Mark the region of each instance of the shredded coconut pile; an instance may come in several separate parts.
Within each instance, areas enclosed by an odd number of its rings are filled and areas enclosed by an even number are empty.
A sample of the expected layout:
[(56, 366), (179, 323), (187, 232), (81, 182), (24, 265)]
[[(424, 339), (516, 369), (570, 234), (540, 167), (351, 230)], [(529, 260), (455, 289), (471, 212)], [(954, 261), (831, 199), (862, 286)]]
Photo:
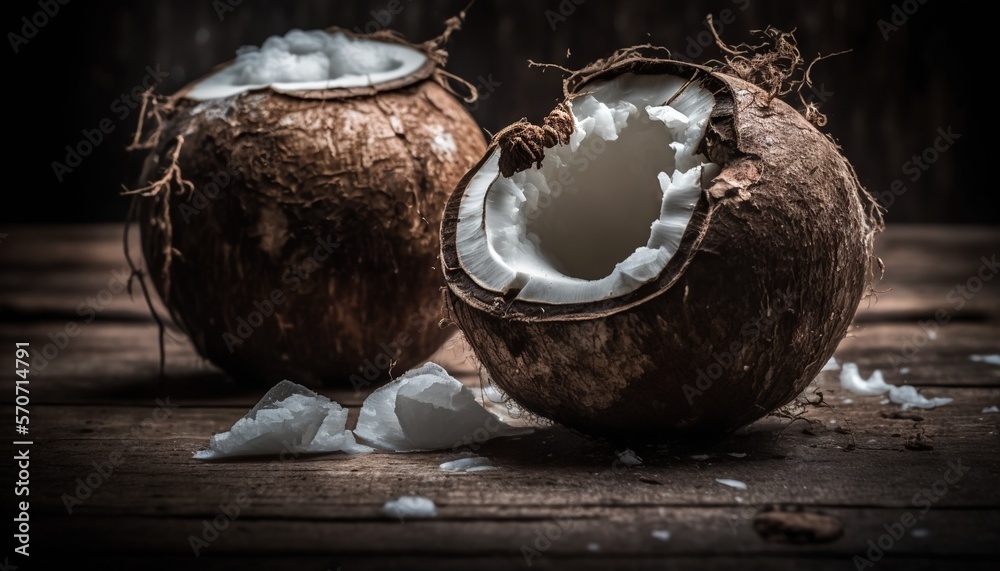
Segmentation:
[(295, 29), (282, 36), (270, 36), (260, 47), (246, 46), (239, 49), (234, 62), (195, 85), (186, 96), (198, 100), (224, 98), (244, 92), (269, 86), (278, 91), (297, 91), (368, 86), (404, 77), (420, 69), (426, 62), (426, 56), (418, 51), (403, 45), (360, 38), (352, 38), (342, 33), (319, 30), (306, 31)]

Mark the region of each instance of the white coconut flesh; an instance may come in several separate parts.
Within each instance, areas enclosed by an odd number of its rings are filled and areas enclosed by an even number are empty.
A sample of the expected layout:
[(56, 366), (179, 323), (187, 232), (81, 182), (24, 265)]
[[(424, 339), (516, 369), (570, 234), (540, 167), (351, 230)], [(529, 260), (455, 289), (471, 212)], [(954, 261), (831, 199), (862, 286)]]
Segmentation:
[(279, 92), (288, 92), (366, 87), (404, 78), (422, 68), (427, 63), (427, 56), (419, 51), (403, 45), (347, 36), (340, 32), (292, 30), (283, 36), (271, 36), (260, 47), (246, 46), (239, 49), (235, 61), (197, 84), (186, 96), (192, 99), (205, 100), (229, 97), (244, 92), (269, 87)]
[(532, 302), (562, 304), (593, 302), (623, 296), (658, 277), (676, 252), (702, 192), (721, 169), (697, 151), (715, 102), (710, 91), (675, 76), (627, 74), (586, 87), (586, 95), (571, 100), (575, 129), (568, 144), (547, 149), (542, 163), (507, 178), (499, 174), (499, 149), (492, 154), (468, 184), (460, 205), (456, 242), (458, 257), (467, 273), (483, 289), (504, 294), (517, 290), (516, 299)]

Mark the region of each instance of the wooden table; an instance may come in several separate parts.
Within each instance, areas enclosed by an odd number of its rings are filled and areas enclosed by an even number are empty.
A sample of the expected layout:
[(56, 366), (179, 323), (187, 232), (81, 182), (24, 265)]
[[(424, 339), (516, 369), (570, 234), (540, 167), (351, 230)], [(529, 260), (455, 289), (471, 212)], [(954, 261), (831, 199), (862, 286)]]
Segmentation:
[[(836, 372), (823, 372), (817, 382), (830, 406), (807, 409), (804, 420), (766, 419), (714, 447), (694, 449), (637, 448), (641, 466), (621, 467), (612, 446), (555, 426), (520, 438), (490, 441), (479, 449), (499, 470), (458, 475), (438, 470), (448, 453), (328, 455), (283, 462), (251, 460), (205, 464), (190, 459), (214, 432), (227, 430), (263, 393), (241, 388), (198, 358), (179, 332), (167, 336), (168, 383), (157, 386), (157, 333), (141, 300), (114, 290), (125, 269), (118, 226), (8, 227), (0, 245), (0, 335), (6, 356), (3, 433), (13, 436), (14, 343), (29, 341), (37, 352), (72, 324), (80, 329), (30, 380), (30, 562), (46, 557), (109, 562), (116, 568), (179, 568), (212, 565), (289, 569), (512, 569), (528, 567), (584, 569), (626, 568), (855, 569), (871, 546), (908, 515), (919, 520), (873, 566), (878, 569), (987, 568), (1000, 552), (1000, 415), (981, 412), (1000, 403), (1000, 367), (969, 357), (1000, 352), (1000, 279), (994, 278), (960, 308), (952, 288), (972, 282), (983, 262), (1000, 254), (1000, 230), (987, 228), (893, 227), (880, 237), (878, 250), (888, 267), (877, 303), (865, 302), (835, 357), (858, 364), (865, 375), (879, 367), (890, 383), (911, 383), (928, 396), (952, 397), (952, 405), (900, 415), (898, 406), (841, 391)], [(842, 524), (843, 536), (833, 541), (795, 544), (763, 538), (754, 528), (759, 513), (775, 505), (832, 515)], [(381, 515), (385, 501), (411, 492), (432, 498), (439, 508), (436, 519), (399, 521)], [(460, 340), (437, 356), (463, 381), (478, 389), (478, 379)], [(323, 391), (356, 413), (364, 396), (349, 389)], [(937, 310), (948, 319), (932, 340), (922, 336), (920, 322), (933, 321)], [(103, 309), (89, 323), (77, 311), (90, 297)], [(220, 515), (223, 506), (244, 503), (233, 521)], [(716, 483), (722, 477), (747, 483), (745, 491)], [(7, 468), (7, 505), (15, 505), (10, 482), (17, 476)], [(206, 542), (195, 560), (191, 536)], [(203, 531), (208, 520), (225, 529), (217, 534)], [(31, 569), (26, 559), (13, 554), (10, 563)], [(961, 477), (947, 470), (961, 464)]]

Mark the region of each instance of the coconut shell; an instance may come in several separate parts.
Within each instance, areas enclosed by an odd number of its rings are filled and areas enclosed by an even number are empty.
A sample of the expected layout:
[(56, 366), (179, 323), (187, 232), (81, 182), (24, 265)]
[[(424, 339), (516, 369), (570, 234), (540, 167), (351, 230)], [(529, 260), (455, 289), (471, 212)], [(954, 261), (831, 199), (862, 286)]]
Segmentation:
[(448, 203), (442, 226), (442, 252), (450, 310), (491, 380), (529, 411), (592, 435), (650, 440), (721, 435), (751, 422), (794, 399), (813, 380), (843, 338), (872, 275), (874, 233), (881, 229), (880, 213), (838, 148), (791, 107), (754, 85), (701, 66), (672, 61), (632, 58), (587, 75), (574, 75), (567, 83), (568, 96), (584, 90), (589, 83), (627, 73), (668, 74), (696, 81), (715, 95), (715, 104), (700, 151), (723, 169), (702, 196), (678, 250), (659, 277), (625, 296), (588, 304), (548, 304), (522, 301), (481, 288), (470, 277), (457, 256), (456, 223), (466, 185), (499, 145), (495, 142), (479, 165), (463, 179)]
[[(438, 265), (440, 216), (449, 192), (487, 147), (480, 129), (461, 103), (434, 80), (427, 66), (411, 77), (374, 88), (285, 94), (265, 89), (207, 102), (190, 101), (181, 93), (172, 100), (142, 174), (144, 185), (159, 178), (175, 163), (179, 175), (167, 188), (145, 193), (139, 208), (143, 249), (151, 279), (174, 318), (189, 335), (199, 353), (240, 380), (271, 384), (286, 378), (308, 384), (342, 380), (369, 381), (403, 371), (428, 357), (448, 335), (440, 328), (442, 279)], [(275, 314), (266, 316), (269, 302)]]

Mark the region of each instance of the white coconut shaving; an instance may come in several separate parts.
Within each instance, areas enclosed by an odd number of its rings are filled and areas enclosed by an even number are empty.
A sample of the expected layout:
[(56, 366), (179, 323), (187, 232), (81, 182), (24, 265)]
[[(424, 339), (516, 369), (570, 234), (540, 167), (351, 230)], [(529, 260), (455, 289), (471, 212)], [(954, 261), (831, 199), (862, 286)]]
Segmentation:
[(432, 499), (421, 496), (411, 495), (413, 496), (402, 496), (393, 500), (387, 501), (382, 508), (383, 513), (387, 516), (401, 519), (412, 518), (432, 518), (437, 516), (436, 506)]
[(280, 92), (335, 89), (370, 86), (406, 77), (423, 67), (427, 61), (427, 56), (419, 51), (403, 45), (347, 36), (343, 33), (319, 30), (305, 31), (295, 29), (282, 36), (270, 36), (260, 47), (246, 46), (239, 49), (235, 61), (197, 84), (186, 96), (192, 99), (203, 100), (229, 97), (244, 92), (269, 87)]
[(981, 362), (994, 365), (1000, 365), (1000, 354), (991, 354), (987, 355), (970, 355), (970, 360), (977, 362)]
[(736, 458), (743, 458), (747, 456), (747, 454), (745, 453), (728, 453), (728, 455), (733, 457)]
[(697, 84), (672, 76), (624, 74), (614, 79), (589, 85), (586, 94), (571, 101), (575, 127), (568, 144), (547, 149), (542, 163), (507, 178), (499, 175), (499, 150), (492, 154), (468, 184), (460, 206), (456, 247), (464, 268), (481, 287), (501, 293), (517, 290), (516, 299), (559, 304), (591, 302), (625, 295), (659, 276), (676, 251), (702, 193), (721, 169), (697, 152), (715, 102), (711, 93)]
[(670, 540), (671, 536), (671, 532), (668, 530), (651, 530), (651, 536), (655, 539), (665, 542)]
[(913, 408), (931, 409), (954, 402), (952, 398), (933, 398), (929, 399), (920, 394), (915, 387), (908, 385), (896, 386), (886, 382), (880, 370), (875, 369), (869, 379), (863, 379), (855, 363), (844, 363), (840, 376), (841, 387), (853, 393), (864, 396), (875, 396), (889, 393), (889, 398), (883, 404), (890, 402), (900, 404), (903, 411)]
[(837, 361), (834, 357), (830, 357), (828, 361), (826, 362), (820, 372), (832, 371), (836, 371), (840, 369), (840, 366)]
[(642, 464), (642, 460), (635, 452), (630, 449), (626, 449), (616, 453), (619, 461), (624, 465), (629, 466), (636, 466)]
[(488, 458), (475, 455), (469, 455), (440, 464), (439, 468), (441, 471), (463, 473), (485, 471), (493, 470), (497, 469)]
[(841, 387), (855, 394), (865, 396), (875, 396), (883, 394), (889, 391), (894, 386), (885, 382), (881, 371), (876, 369), (867, 380), (861, 376), (858, 367), (855, 363), (844, 363), (840, 375)]
[(949, 404), (954, 400), (951, 398), (938, 397), (929, 399), (919, 394), (916, 388), (910, 385), (905, 385), (901, 386), (893, 386), (889, 392), (889, 397), (891, 402), (901, 405), (902, 410), (905, 411), (913, 408), (930, 409)]
[(353, 435), (346, 427), (348, 411), (329, 399), (293, 382), (285, 380), (275, 386), (242, 418), (235, 423), (228, 431), (214, 435), (209, 441), (209, 449), (196, 452), (194, 458), (204, 460), (241, 456), (282, 454), (287, 453), (324, 453), (341, 451), (351, 453), (371, 452), (371, 448), (358, 444)]
[(723, 485), (737, 489), (743, 490), (747, 490), (748, 488), (747, 484), (741, 481), (732, 479), (726, 479), (724, 478), (720, 479), (718, 478), (714, 481)]
[(995, 405), (989, 407), (981, 409), (981, 414), (1000, 413), (1000, 409)]
[(479, 444), (493, 438), (531, 433), (531, 429), (510, 426), (482, 407), (471, 390), (452, 377), (437, 364), (429, 363), (410, 371), (394, 381), (374, 391), (363, 403), (355, 433), (360, 440), (378, 449), (399, 452), (453, 449), (472, 443)]

